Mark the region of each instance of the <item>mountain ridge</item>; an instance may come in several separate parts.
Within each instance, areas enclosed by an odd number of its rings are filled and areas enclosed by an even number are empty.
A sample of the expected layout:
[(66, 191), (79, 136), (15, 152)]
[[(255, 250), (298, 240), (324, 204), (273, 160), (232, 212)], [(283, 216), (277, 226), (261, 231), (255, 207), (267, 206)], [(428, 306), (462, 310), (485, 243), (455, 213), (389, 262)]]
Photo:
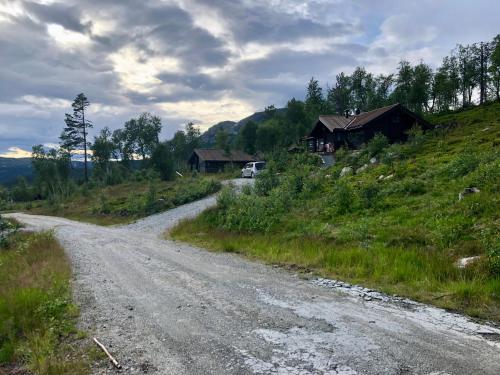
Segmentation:
[[(213, 147), (215, 144), (215, 140), (217, 132), (222, 129), (228, 133), (231, 141), (237, 136), (238, 132), (244, 125), (250, 121), (253, 121), (257, 123), (261, 123), (269, 118), (267, 113), (264, 111), (259, 111), (236, 122), (227, 120), (226, 121), (222, 121), (212, 126), (202, 133), (200, 139), (202, 147)], [(277, 108), (275, 113), (280, 114), (285, 112), (287, 108)]]

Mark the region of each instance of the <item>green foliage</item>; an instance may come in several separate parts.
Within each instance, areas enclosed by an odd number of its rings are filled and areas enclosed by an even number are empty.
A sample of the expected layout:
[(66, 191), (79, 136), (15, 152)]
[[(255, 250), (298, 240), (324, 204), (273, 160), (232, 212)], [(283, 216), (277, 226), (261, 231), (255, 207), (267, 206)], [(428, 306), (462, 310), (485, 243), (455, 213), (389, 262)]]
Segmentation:
[[(500, 135), (500, 102), (457, 113), (435, 116), (431, 121), (437, 124), (458, 123), (423, 134), (416, 128), (409, 135), (409, 142), (387, 146), (384, 141), (358, 151), (337, 150), (335, 165), (324, 169), (302, 155), (275, 153), (268, 155), (268, 173), (258, 176), (254, 189), (237, 196), (233, 193), (219, 202), (218, 207), (192, 221), (184, 223), (172, 232), (174, 237), (222, 250), (226, 249), (270, 262), (309, 268), (323, 275), (343, 279), (458, 310), (474, 315), (500, 320), (500, 258), (498, 225), (500, 173), (500, 156), (495, 143)], [(338, 178), (342, 167), (363, 165), (376, 150), (378, 163), (370, 164), (362, 173)], [(458, 258), (481, 255), (480, 260), (464, 269), (456, 268)], [(469, 186), (477, 187), (481, 192), (468, 195), (459, 201), (457, 195)]]
[(353, 211), (355, 207), (355, 194), (353, 189), (349, 183), (342, 180), (337, 180), (333, 186), (332, 191), (328, 193), (327, 201), (327, 206), (329, 210), (334, 216), (339, 215), (343, 215)]
[(461, 177), (466, 175), (470, 173), (476, 169), (479, 165), (481, 161), (477, 151), (473, 150), (468, 144), (448, 165), (446, 169), (447, 169), (447, 173), (450, 177), (455, 178)]
[(67, 152), (70, 156), (73, 151), (78, 150), (83, 150), (84, 155), (85, 181), (89, 180), (88, 179), (87, 152), (89, 144), (87, 137), (88, 135), (88, 129), (93, 127), (92, 123), (87, 119), (85, 118), (86, 110), (90, 104), (86, 96), (82, 93), (79, 93), (72, 104), (73, 114), (65, 113), (65, 122), (66, 126), (60, 136), (60, 140), (61, 148)]
[(175, 179), (174, 160), (172, 152), (169, 150), (168, 145), (164, 143), (160, 143), (155, 149), (152, 155), (151, 159), (151, 163), (156, 171), (159, 173), (160, 177), (163, 181), (171, 181)]
[(71, 163), (70, 154), (62, 149), (57, 150), (53, 149), (46, 150), (42, 145), (35, 145), (32, 151), (32, 163), (35, 177), (34, 186), (37, 191), (37, 195), (43, 198), (48, 198), (54, 200), (62, 199), (70, 195), (74, 186), (70, 179)]
[(151, 155), (159, 143), (159, 137), (162, 127), (160, 118), (149, 113), (145, 112), (140, 115), (137, 119), (131, 119), (124, 124), (124, 128), (121, 136), (124, 138), (124, 150), (131, 154), (136, 154), (141, 156), (144, 163)]
[(9, 247), (11, 237), (16, 233), (18, 229), (18, 225), (16, 225), (16, 223), (11, 221), (4, 218), (0, 215), (0, 250)]
[(368, 142), (367, 147), (367, 149), (370, 156), (371, 157), (377, 156), (389, 146), (389, 142), (387, 138), (387, 137), (380, 133), (378, 133)]
[(53, 374), (86, 374), (89, 369), (83, 359), (75, 360), (69, 358), (82, 357), (82, 353), (76, 353), (84, 348), (80, 342), (74, 346), (64, 344), (76, 330), (75, 325), (76, 309), (71, 302), (71, 293), (69, 280), (71, 275), (70, 267), (63, 250), (54, 239), (50, 232), (31, 234), (16, 234), (9, 249), (0, 253), (0, 364), (18, 363), (31, 373), (46, 375)]
[(229, 134), (222, 128), (217, 131), (216, 138), (216, 148), (219, 149), (224, 150), (225, 153), (228, 154), (230, 153), (230, 149)]

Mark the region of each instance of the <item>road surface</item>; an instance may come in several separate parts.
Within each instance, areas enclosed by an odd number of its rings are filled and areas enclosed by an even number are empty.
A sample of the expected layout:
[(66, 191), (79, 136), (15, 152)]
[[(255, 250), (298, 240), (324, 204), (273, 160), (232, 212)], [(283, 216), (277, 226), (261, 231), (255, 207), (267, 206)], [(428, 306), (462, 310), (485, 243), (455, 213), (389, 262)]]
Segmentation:
[[(74, 271), (75, 298), (81, 309), (82, 324), (103, 342), (123, 366), (121, 373), (134, 374), (436, 374), (500, 374), (500, 331), (491, 326), (477, 324), (467, 318), (424, 305), (387, 298), (376, 298), (379, 294), (346, 285), (337, 287), (329, 280), (307, 280), (288, 271), (252, 262), (231, 254), (212, 253), (186, 244), (161, 239), (160, 235), (179, 220), (195, 215), (216, 201), (211, 197), (139, 221), (130, 225), (115, 227), (104, 227), (53, 217), (18, 214), (9, 214), (35, 230), (52, 229), (72, 260)], [(102, 366), (94, 369), (96, 373), (116, 373), (115, 368)]]

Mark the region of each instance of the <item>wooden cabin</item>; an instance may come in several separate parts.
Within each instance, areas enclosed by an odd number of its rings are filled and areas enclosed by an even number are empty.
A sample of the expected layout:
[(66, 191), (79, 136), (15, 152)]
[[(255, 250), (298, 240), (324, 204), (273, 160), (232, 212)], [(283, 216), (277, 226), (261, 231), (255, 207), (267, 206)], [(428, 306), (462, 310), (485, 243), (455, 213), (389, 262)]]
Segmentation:
[(311, 152), (332, 153), (341, 146), (345, 146), (349, 148), (357, 148), (362, 144), (368, 142), (377, 133), (381, 133), (385, 135), (391, 143), (407, 140), (408, 132), (413, 126), (418, 125), (424, 130), (431, 128), (432, 125), (427, 122), (415, 113), (398, 103), (396, 104), (353, 115), (324, 115), (320, 116), (306, 139), (307, 149)]
[(231, 150), (228, 154), (224, 150), (216, 149), (195, 149), (188, 160), (191, 170), (196, 170), (200, 172), (213, 173), (222, 172), (227, 168), (236, 168), (234, 167), (242, 168), (246, 163), (256, 161), (258, 160), (250, 155), (242, 151), (236, 150)]

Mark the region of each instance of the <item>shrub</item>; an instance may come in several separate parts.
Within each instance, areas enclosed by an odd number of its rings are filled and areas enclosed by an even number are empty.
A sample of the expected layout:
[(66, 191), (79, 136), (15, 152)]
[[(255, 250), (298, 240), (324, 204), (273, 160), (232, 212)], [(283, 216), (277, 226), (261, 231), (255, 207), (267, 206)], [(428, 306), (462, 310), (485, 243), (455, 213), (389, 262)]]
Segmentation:
[(387, 138), (383, 135), (384, 134), (378, 133), (368, 142), (367, 147), (367, 149), (371, 157), (376, 156), (389, 146), (389, 142)]
[(489, 259), (490, 267), (492, 274), (499, 276), (500, 276), (500, 241), (497, 236), (496, 241), (492, 242), (489, 246), (487, 250), (487, 252)]
[(18, 228), (14, 223), (10, 221), (5, 219), (0, 215), (0, 249), (8, 247), (10, 243), (10, 236), (16, 232)]
[(475, 186), (481, 187), (481, 189), (485, 189), (494, 192), (500, 192), (500, 157), (495, 160), (479, 165), (477, 169), (471, 174), (470, 185)]
[(364, 208), (371, 208), (375, 207), (379, 205), (379, 201), (381, 197), (381, 192), (380, 185), (375, 182), (369, 182), (360, 189), (359, 194), (361, 203)]
[(262, 196), (268, 195), (271, 191), (273, 189), (279, 185), (280, 181), (274, 162), (271, 161), (262, 172), (257, 177), (255, 183), (255, 191), (257, 195)]
[(355, 197), (354, 192), (351, 186), (346, 181), (338, 180), (335, 184), (330, 195), (327, 199), (328, 205), (332, 213), (336, 215), (342, 215), (349, 212), (353, 211), (355, 204)]

